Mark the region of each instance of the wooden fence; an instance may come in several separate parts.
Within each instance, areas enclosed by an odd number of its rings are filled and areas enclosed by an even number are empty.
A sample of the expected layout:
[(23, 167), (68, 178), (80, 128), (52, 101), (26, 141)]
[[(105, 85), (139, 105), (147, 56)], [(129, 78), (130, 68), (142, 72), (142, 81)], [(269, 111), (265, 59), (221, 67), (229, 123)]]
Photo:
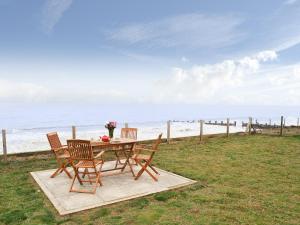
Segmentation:
[[(285, 120), (283, 116), (281, 116), (280, 125), (272, 125), (270, 120), (269, 124), (260, 124), (256, 120), (254, 124), (253, 121), (252, 117), (249, 117), (249, 121), (246, 123), (242, 122), (242, 127), (246, 127), (246, 128), (245, 132), (250, 135), (257, 132), (254, 132), (258, 129), (269, 129), (275, 128), (279, 129), (279, 135), (282, 136), (284, 132), (284, 128), (285, 129), (290, 127), (285, 126)], [(211, 121), (205, 122), (205, 120), (200, 120), (198, 121), (200, 125), (199, 130), (199, 139), (201, 143), (203, 141), (204, 131), (204, 124), (209, 125), (217, 125), (226, 126), (226, 137), (229, 137), (230, 131), (230, 126), (236, 126), (236, 120), (232, 123), (230, 123), (230, 118), (226, 118), (226, 123), (222, 121), (223, 122), (218, 122), (216, 120), (213, 124)], [(7, 141), (6, 136), (7, 138), (7, 134), (5, 129), (3, 129), (2, 132), (3, 155), (2, 160), (7, 161), (8, 150)], [(166, 126), (167, 124), (166, 137), (167, 143), (170, 143), (172, 138), (171, 137), (171, 120), (168, 120)], [(72, 134), (72, 138), (76, 140), (76, 134), (77, 130), (75, 125), (71, 127)], [(297, 120), (297, 126), (292, 126), (299, 128), (299, 117)], [(125, 127), (128, 128), (130, 124), (126, 123), (125, 122)], [(195, 122), (197, 121), (192, 121)]]

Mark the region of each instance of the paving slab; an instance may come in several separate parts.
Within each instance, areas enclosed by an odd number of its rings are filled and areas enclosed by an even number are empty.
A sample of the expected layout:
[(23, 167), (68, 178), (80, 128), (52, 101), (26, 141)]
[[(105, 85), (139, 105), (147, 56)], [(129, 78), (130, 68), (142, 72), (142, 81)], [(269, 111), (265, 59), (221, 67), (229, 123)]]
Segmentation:
[[(157, 182), (152, 179), (146, 172), (137, 180), (135, 180), (127, 166), (124, 172), (115, 171), (102, 173), (102, 180), (103, 186), (99, 186), (95, 194), (69, 192), (70, 187), (72, 180), (63, 173), (54, 178), (50, 178), (51, 174), (56, 170), (54, 169), (41, 171), (31, 172), (32, 176), (45, 194), (57, 210), (60, 215), (64, 215), (106, 205), (147, 195), (180, 187), (195, 183), (196, 181), (189, 179), (179, 175), (156, 168), (159, 173)], [(104, 164), (106, 168), (114, 167), (115, 163), (113, 160)], [(140, 167), (138, 166), (133, 166), (135, 174), (139, 171)], [(73, 177), (74, 173), (71, 168), (68, 168), (72, 175)], [(80, 187), (80, 183), (76, 183), (76, 187)]]

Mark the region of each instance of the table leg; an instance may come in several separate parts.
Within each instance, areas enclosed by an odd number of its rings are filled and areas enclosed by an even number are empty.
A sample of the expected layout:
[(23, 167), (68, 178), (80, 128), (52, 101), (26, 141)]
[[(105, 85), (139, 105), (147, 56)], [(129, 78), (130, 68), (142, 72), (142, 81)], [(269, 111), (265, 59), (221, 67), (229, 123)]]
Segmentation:
[(126, 160), (124, 164), (124, 166), (121, 171), (122, 172), (123, 172), (127, 165), (128, 164), (130, 168), (131, 172), (134, 178), (135, 176), (135, 175), (133, 171), (132, 166), (130, 162), (130, 157), (132, 153), (134, 145), (132, 145), (130, 149), (130, 151), (127, 155), (126, 150), (126, 148), (125, 150), (123, 146), (123, 151), (126, 158)]

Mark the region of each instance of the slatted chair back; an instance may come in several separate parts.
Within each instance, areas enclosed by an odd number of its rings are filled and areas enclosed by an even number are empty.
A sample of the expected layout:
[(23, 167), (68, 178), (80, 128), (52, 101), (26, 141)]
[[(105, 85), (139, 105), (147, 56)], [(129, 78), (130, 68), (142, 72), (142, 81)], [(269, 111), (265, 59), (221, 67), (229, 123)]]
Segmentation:
[(152, 147), (153, 150), (157, 151), (158, 149), (158, 145), (161, 143), (162, 133), (160, 134), (159, 135), (157, 139), (154, 143)]
[(48, 133), (47, 136), (50, 146), (52, 150), (58, 149), (62, 147), (62, 145), (58, 136), (57, 132), (51, 132), (53, 133)]
[(137, 140), (137, 128), (122, 128), (121, 131), (121, 138), (127, 138)]
[(81, 140), (78, 139), (74, 140), (67, 140), (68, 150), (70, 154), (71, 159), (74, 160), (79, 160), (90, 161), (94, 159), (93, 152), (91, 144), (91, 142), (87, 140)]

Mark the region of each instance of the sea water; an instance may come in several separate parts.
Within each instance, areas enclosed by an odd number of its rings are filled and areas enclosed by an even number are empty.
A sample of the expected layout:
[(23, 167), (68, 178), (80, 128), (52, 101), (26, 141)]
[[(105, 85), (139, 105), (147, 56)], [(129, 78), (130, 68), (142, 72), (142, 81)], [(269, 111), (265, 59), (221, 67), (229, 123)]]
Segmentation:
[[(62, 143), (65, 144), (67, 139), (72, 138), (72, 131), (71, 126), (58, 126), (54, 127), (42, 127), (36, 128), (14, 129), (7, 129), (7, 145), (10, 153), (25, 152), (47, 150), (50, 148), (46, 136), (47, 133), (56, 131), (59, 135)], [(164, 120), (160, 122), (148, 122), (130, 123), (128, 126), (138, 128), (138, 140), (144, 140), (155, 139), (161, 132), (164, 138), (166, 137), (167, 129), (167, 124)], [(94, 125), (84, 125), (76, 126), (76, 138), (91, 140), (97, 140), (104, 135), (108, 135), (108, 131), (104, 126), (104, 124), (96, 124)], [(171, 137), (182, 137), (199, 135), (200, 131), (200, 122), (171, 122)], [(204, 125), (204, 134), (209, 134), (226, 133), (226, 126), (210, 125)], [(245, 131), (245, 128), (242, 128), (240, 123), (236, 126), (230, 126), (230, 133)], [(120, 128), (126, 126), (122, 123), (118, 123), (118, 127), (114, 131), (114, 137), (120, 137)]]
[[(171, 122), (171, 138), (177, 137), (194, 136), (199, 135), (200, 131), (200, 126), (199, 119), (205, 119), (205, 121), (226, 121), (225, 115), (231, 115), (231, 122), (237, 121), (237, 126), (230, 126), (230, 133), (239, 132), (243, 132), (246, 128), (242, 126), (242, 122), (248, 122), (247, 114), (250, 109), (245, 109), (245, 111), (237, 111), (237, 109), (230, 111), (225, 111), (222, 107), (216, 108), (194, 107), (182, 105), (178, 106), (157, 105), (159, 106), (143, 105), (116, 105), (75, 105), (70, 106), (45, 104), (47, 105), (27, 105), (19, 106), (3, 106), (0, 111), (0, 128), (6, 130), (7, 134), (7, 143), (8, 153), (29, 152), (34, 151), (49, 150), (49, 144), (47, 140), (46, 134), (50, 132), (58, 132), (62, 143), (66, 145), (66, 140), (72, 138), (72, 131), (71, 127), (75, 124), (77, 138), (92, 140), (91, 139), (97, 140), (101, 136), (109, 134), (104, 126), (106, 121), (117, 121), (117, 127), (114, 133), (115, 137), (119, 137), (121, 128), (125, 126), (125, 122), (129, 123), (129, 127), (133, 127), (138, 128), (138, 140), (142, 140), (155, 139), (161, 132), (166, 138), (167, 130), (167, 120), (176, 120), (176, 122)], [(256, 112), (253, 122), (268, 123), (270, 118), (272, 123), (280, 124), (280, 114), (276, 115), (271, 113), (279, 109), (273, 109), (269, 111), (261, 111)], [(226, 126), (210, 125), (204, 124), (204, 134), (226, 133)], [(286, 125), (293, 125), (297, 124), (297, 116), (286, 117)], [(287, 112), (295, 115), (297, 110)], [(2, 143), (1, 141), (0, 153), (2, 153)], [(238, 117), (241, 113), (242, 117)], [(271, 117), (267, 116), (274, 115)]]

